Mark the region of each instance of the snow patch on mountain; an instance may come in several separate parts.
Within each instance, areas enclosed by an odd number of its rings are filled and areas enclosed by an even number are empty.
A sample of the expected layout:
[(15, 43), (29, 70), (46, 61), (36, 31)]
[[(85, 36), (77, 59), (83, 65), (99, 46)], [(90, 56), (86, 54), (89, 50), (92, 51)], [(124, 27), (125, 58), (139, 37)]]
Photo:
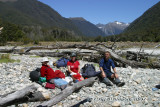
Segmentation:
[(117, 21), (113, 21), (115, 22), (111, 22), (107, 24), (100, 24), (100, 23), (96, 25), (96, 26), (104, 32), (106, 32), (104, 33), (108, 36), (109, 35), (116, 35), (122, 33), (124, 30), (125, 29), (131, 24), (122, 22)]

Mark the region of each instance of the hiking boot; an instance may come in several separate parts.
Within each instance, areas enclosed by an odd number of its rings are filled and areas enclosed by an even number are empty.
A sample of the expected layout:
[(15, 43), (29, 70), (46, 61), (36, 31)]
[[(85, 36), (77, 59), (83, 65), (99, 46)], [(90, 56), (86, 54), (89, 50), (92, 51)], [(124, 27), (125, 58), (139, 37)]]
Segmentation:
[(125, 85), (125, 82), (120, 82), (116, 84), (118, 87), (121, 87)]
[(106, 86), (114, 86), (109, 82), (104, 84), (108, 85)]

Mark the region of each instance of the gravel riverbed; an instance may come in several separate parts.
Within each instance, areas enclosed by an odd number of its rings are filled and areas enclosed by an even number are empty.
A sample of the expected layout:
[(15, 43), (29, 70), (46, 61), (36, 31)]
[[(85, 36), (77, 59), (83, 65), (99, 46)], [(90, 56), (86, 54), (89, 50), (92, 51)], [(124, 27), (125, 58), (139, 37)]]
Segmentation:
[[(79, 105), (82, 107), (109, 107), (121, 105), (119, 106), (124, 107), (160, 107), (160, 90), (154, 91), (152, 91), (152, 88), (156, 85), (160, 84), (160, 70), (156, 69), (145, 69), (139, 68), (135, 69), (130, 67), (124, 68), (117, 67), (117, 70), (121, 80), (125, 82), (126, 84), (122, 87), (118, 87), (114, 85), (111, 87), (109, 87), (104, 84), (99, 82), (95, 82), (92, 87), (84, 87), (80, 90), (78, 92), (74, 93), (53, 107), (69, 107), (87, 98), (91, 98), (91, 102), (87, 102), (83, 104)], [(1, 95), (6, 94), (10, 92), (22, 89), (27, 86), (33, 84), (29, 79), (29, 73), (37, 68), (41, 68), (41, 63), (40, 63), (42, 58), (40, 57), (25, 55), (14, 55), (15, 54), (11, 55), (12, 60), (13, 59), (20, 59), (20, 62), (10, 63), (4, 64), (6, 63), (1, 63), (0, 66), (0, 93)], [(58, 94), (61, 90), (57, 88), (53, 90), (49, 90), (52, 94), (52, 96)], [(28, 107), (35, 107), (36, 104), (41, 102), (34, 102), (30, 103), (27, 103)], [(85, 64), (88, 62), (80, 61), (81, 67)], [(55, 61), (58, 59), (56, 58), (49, 58), (50, 61)], [(24, 104), (20, 104), (17, 106), (21, 107), (25, 107)], [(96, 66), (97, 71), (98, 69), (99, 71), (97, 64), (92, 63)], [(65, 71), (65, 68), (61, 68), (62, 71)], [(17, 107), (14, 105), (10, 106), (13, 107)]]

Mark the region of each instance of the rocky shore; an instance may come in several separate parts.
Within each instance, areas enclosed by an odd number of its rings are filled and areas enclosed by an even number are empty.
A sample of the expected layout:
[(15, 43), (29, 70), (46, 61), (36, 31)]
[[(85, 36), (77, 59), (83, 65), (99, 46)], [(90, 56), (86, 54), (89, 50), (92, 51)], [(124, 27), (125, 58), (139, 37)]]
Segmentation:
[[(66, 98), (66, 99), (60, 102), (56, 105), (53, 107), (68, 107), (78, 103), (79, 102), (87, 98), (91, 98), (91, 102), (87, 102), (83, 104), (79, 105), (82, 107), (110, 107), (114, 106), (131, 107), (159, 107), (160, 105), (160, 90), (154, 91), (151, 90), (153, 89), (155, 85), (160, 84), (160, 71), (157, 69), (144, 69), (140, 68), (134, 69), (136, 68), (127, 67), (129, 68), (117, 68), (119, 76), (122, 81), (126, 82), (126, 86), (120, 87), (115, 86), (109, 87), (104, 84), (99, 82), (95, 82), (92, 87), (84, 87), (80, 90), (78, 92), (74, 93)], [(32, 84), (32, 83), (29, 79), (29, 73), (37, 68), (41, 68), (41, 57), (32, 56), (26, 55), (16, 55), (14, 54), (10, 56), (13, 59), (20, 59), (20, 62), (10, 63), (1, 63), (0, 66), (0, 91), (1, 95), (6, 94), (10, 92), (22, 89), (27, 86)], [(37, 103), (41, 103), (39, 102), (30, 102), (32, 103), (22, 104), (17, 105), (21, 107), (26, 107), (27, 104), (28, 106), (29, 107), (34, 107)], [(49, 90), (52, 95), (53, 96), (59, 93), (61, 90), (57, 88), (53, 90)], [(88, 62), (81, 61), (80, 60), (81, 67)], [(50, 61), (55, 61), (58, 59), (56, 58), (49, 58)], [(98, 70), (98, 68), (97, 64), (93, 64), (96, 65), (96, 69)], [(61, 68), (62, 71), (65, 71), (65, 68)], [(13, 107), (17, 107), (14, 105), (10, 106)]]

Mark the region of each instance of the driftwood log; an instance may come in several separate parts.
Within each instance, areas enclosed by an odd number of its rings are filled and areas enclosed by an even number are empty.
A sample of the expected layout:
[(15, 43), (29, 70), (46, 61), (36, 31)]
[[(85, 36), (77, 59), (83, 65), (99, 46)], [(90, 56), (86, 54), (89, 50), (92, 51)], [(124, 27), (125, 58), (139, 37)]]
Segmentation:
[(128, 60), (132, 60), (140, 62), (142, 62), (142, 60), (144, 60), (148, 61), (149, 57), (149, 54), (147, 54), (143, 52), (140, 52), (136, 53), (138, 52), (127, 51), (126, 56), (127, 61)]
[(50, 99), (50, 95), (48, 93), (44, 92), (37, 91), (38, 87), (33, 84), (34, 85), (31, 85), (25, 88), (15, 92), (10, 93), (5, 95), (1, 95), (0, 98), (0, 107), (5, 107), (13, 104), (17, 104), (27, 102), (38, 101), (42, 101)]
[[(148, 67), (155, 68), (160, 68), (160, 65), (155, 63), (149, 63), (141, 62), (133, 61), (125, 59), (118, 55), (110, 49), (109, 49), (105, 47), (101, 47), (94, 45), (88, 45), (78, 44), (74, 44), (72, 45), (64, 45), (64, 46), (62, 45), (59, 47), (58, 48), (61, 49), (77, 48), (81, 49), (85, 49), (94, 50), (102, 54), (107, 51), (109, 51), (111, 53), (112, 59), (119, 63), (121, 63), (125, 66), (126, 66), (137, 67), (135, 68), (139, 67), (144, 68)], [(57, 48), (56, 46), (51, 46), (53, 47), (49, 47), (48, 49), (57, 49)], [(41, 46), (41, 49), (46, 49), (48, 48), (47, 47), (43, 47), (43, 48)], [(36, 49), (34, 46), (34, 50)], [(59, 52), (58, 54), (60, 54)]]
[[(47, 52), (46, 54), (46, 52), (42, 53), (44, 52), (38, 53), (40, 52), (33, 53), (29, 51), (34, 50), (43, 50), (44, 48), (44, 50), (48, 49), (46, 50), (59, 49), (73, 49), (71, 48), (85, 49), (94, 50), (101, 54), (102, 54), (107, 51), (109, 51), (111, 54), (113, 60), (119, 63), (121, 63), (121, 65), (126, 66), (137, 67), (135, 68), (139, 67), (144, 68), (148, 67), (153, 68), (160, 68), (160, 64), (155, 63), (151, 63), (139, 62), (125, 59), (118, 55), (110, 49), (105, 45), (99, 44), (92, 45), (86, 44), (74, 44), (72, 45), (60, 45), (56, 46), (58, 45), (48, 46), (37, 46), (29, 47), (21, 49), (16, 49), (15, 48), (14, 53), (19, 54), (27, 54), (29, 55), (33, 54), (41, 56), (45, 56), (58, 57), (65, 56), (66, 54), (62, 52), (63, 53), (56, 52), (58, 53), (51, 53)], [(97, 56), (92, 55), (92, 58)], [(23, 51), (23, 52), (21, 51), (22, 49)], [(96, 59), (95, 61), (97, 61)]]
[(50, 107), (56, 104), (64, 99), (70, 95), (77, 90), (83, 87), (84, 86), (88, 86), (94, 83), (97, 79), (97, 77), (91, 77), (93, 78), (86, 79), (83, 81), (76, 83), (72, 86), (69, 86), (61, 92), (52, 98), (48, 101), (43, 102), (42, 104), (38, 105), (40, 107), (45, 106), (46, 107)]
[(14, 46), (13, 48), (9, 49), (0, 49), (0, 52), (3, 53), (12, 53), (16, 50), (14, 49), (18, 46)]

